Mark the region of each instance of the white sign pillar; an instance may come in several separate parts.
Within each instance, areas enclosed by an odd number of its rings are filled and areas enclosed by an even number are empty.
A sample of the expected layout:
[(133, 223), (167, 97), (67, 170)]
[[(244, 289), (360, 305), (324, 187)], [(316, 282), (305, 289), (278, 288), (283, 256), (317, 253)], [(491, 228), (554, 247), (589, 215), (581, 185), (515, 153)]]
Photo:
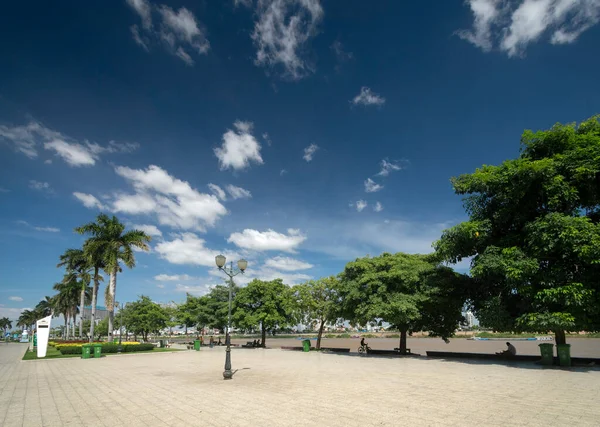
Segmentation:
[(52, 315), (40, 319), (36, 322), (37, 330), (37, 357), (42, 358), (46, 356), (48, 342)]

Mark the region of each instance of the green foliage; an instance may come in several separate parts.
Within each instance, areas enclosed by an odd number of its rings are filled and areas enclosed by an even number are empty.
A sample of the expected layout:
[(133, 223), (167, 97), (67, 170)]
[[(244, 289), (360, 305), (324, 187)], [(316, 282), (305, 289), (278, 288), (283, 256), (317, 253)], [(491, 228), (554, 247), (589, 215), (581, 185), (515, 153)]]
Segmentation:
[(522, 149), (519, 157), (496, 166), (484, 166), (473, 173), (453, 178), (452, 183), (457, 194), (465, 195), (464, 204), (470, 220), (445, 231), (435, 246), (439, 258), (454, 262), (473, 256), (471, 273), (474, 278), (473, 285), (466, 289), (472, 308), (482, 325), (498, 330), (540, 332), (552, 330), (562, 337), (564, 330), (600, 330), (600, 189), (600, 122), (596, 116), (580, 124), (557, 125), (546, 131), (525, 131), (521, 139)]
[[(122, 352), (132, 352), (149, 351), (155, 348), (154, 344), (150, 343), (144, 343), (140, 344), (122, 344)], [(81, 345), (70, 345), (60, 347), (60, 352), (65, 355), (68, 354), (82, 354), (82, 349)], [(102, 353), (105, 354), (118, 353), (118, 349), (119, 345), (111, 343), (102, 343)]]
[(233, 318), (235, 324), (239, 327), (248, 330), (260, 327), (263, 334), (263, 346), (264, 344), (264, 337), (267, 331), (273, 331), (277, 328), (281, 328), (295, 323), (297, 319), (295, 315), (297, 311), (294, 297), (290, 287), (284, 284), (281, 279), (277, 279), (270, 281), (263, 281), (255, 279), (245, 287), (240, 289), (237, 293), (234, 301), (235, 311)]
[(5, 334), (7, 330), (12, 328), (12, 323), (9, 318), (5, 317), (1, 318), (0, 319), (0, 329), (2, 329)]
[(468, 279), (454, 272), (449, 268), (438, 265), (436, 259), (429, 255), (413, 255), (401, 253), (393, 254), (385, 253), (380, 256), (361, 258), (347, 264), (341, 276), (341, 308), (343, 317), (357, 324), (378, 323), (387, 322), (404, 333), (416, 330), (428, 330), (431, 335), (446, 339), (453, 334), (457, 324), (462, 320), (461, 310), (464, 302), (461, 291)]
[(122, 311), (123, 323), (126, 327), (128, 331), (132, 332), (137, 335), (141, 335), (145, 341), (149, 333), (157, 333), (162, 329), (164, 329), (169, 318), (167, 312), (159, 305), (155, 303), (148, 297), (141, 295), (140, 299), (127, 305)]
[(106, 317), (100, 321), (96, 326), (95, 324), (94, 333), (97, 338), (98, 337), (108, 336), (108, 317)]

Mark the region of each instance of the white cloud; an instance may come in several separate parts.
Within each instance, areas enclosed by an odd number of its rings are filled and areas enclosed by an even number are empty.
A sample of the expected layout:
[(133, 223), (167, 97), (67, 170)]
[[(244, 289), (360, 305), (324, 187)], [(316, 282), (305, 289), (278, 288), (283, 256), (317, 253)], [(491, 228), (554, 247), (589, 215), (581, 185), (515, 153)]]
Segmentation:
[[(38, 157), (38, 146), (43, 145), (46, 150), (52, 150), (60, 157), (72, 166), (92, 166), (99, 159), (99, 155), (103, 153), (132, 152), (140, 146), (134, 143), (117, 143), (111, 140), (107, 146), (102, 146), (98, 144), (85, 141), (81, 143), (67, 136), (46, 127), (40, 123), (35, 121), (30, 121), (27, 125), (11, 127), (0, 125), (0, 140), (4, 140), (12, 145), (16, 151), (21, 152), (31, 159)], [(47, 159), (44, 163), (51, 163)]]
[(364, 183), (365, 191), (368, 193), (377, 192), (383, 189), (385, 187), (382, 185), (378, 184), (375, 182), (370, 178), (368, 178)]
[(282, 176), (288, 173), (289, 172), (285, 169), (281, 169), (280, 174), (280, 176)]
[(160, 274), (154, 277), (154, 279), (158, 281), (186, 281), (195, 280), (199, 279), (199, 278), (187, 275), (188, 274), (178, 275), (174, 275)]
[(253, 31), (252, 38), (257, 49), (255, 64), (271, 67), (282, 66), (284, 70), (283, 76), (295, 80), (299, 79), (314, 71), (313, 67), (308, 64), (302, 57), (300, 52), (305, 49), (308, 41), (316, 33), (317, 27), (323, 16), (323, 10), (318, 0), (258, 0), (256, 11), (257, 20)]
[(73, 195), (80, 201), (81, 201), (84, 206), (91, 209), (96, 208), (102, 210), (107, 209), (94, 195), (78, 192), (74, 192)]
[(252, 229), (246, 229), (240, 233), (238, 232), (231, 234), (227, 241), (234, 244), (240, 248), (260, 251), (275, 250), (287, 252), (293, 252), (296, 247), (306, 240), (306, 236), (302, 235), (298, 229), (288, 229), (286, 234), (280, 233), (270, 229), (264, 232), (262, 232)]
[(58, 138), (62, 138), (61, 134), (48, 128), (47, 128), (40, 123), (35, 121), (31, 121), (27, 125), (21, 126), (10, 126), (0, 125), (0, 139), (12, 144), (15, 150), (24, 154), (30, 158), (36, 158), (38, 155), (37, 146), (40, 141), (46, 141)]
[(183, 293), (187, 293), (198, 296), (204, 295), (208, 293), (214, 285), (214, 283), (210, 283), (212, 284), (207, 284), (195, 286), (191, 286), (187, 285), (177, 284), (175, 288), (175, 292)]
[(206, 186), (208, 186), (212, 193), (216, 195), (220, 200), (226, 200), (226, 194), (224, 190), (219, 186), (215, 184), (210, 183)]
[(585, 31), (600, 22), (600, 0), (516, 0), (508, 2), (501, 0), (466, 0), (474, 16), (474, 25), (471, 31), (463, 30), (456, 32), (459, 36), (485, 51), (491, 51), (495, 45), (510, 56), (522, 56), (530, 44), (536, 42), (546, 35), (550, 35), (549, 40), (552, 44), (561, 44), (572, 43)]
[(162, 236), (162, 232), (154, 225), (142, 224), (135, 224), (134, 226), (133, 224), (133, 229), (139, 230), (144, 232), (148, 235), (154, 237), (160, 237)]
[[(278, 270), (267, 267), (263, 267), (255, 271), (249, 270), (247, 274), (242, 278), (247, 282), (251, 281), (254, 277), (260, 280), (269, 281), (277, 279), (281, 279), (286, 284), (290, 286), (305, 282), (313, 278), (311, 276), (306, 274), (300, 273), (283, 272)], [(238, 276), (236, 278), (236, 282), (240, 281)]]
[(336, 59), (338, 63), (335, 68), (338, 72), (340, 69), (340, 65), (344, 63), (353, 59), (354, 57), (353, 53), (345, 51), (342, 43), (338, 40), (334, 41), (330, 47), (333, 51), (335, 55)]
[(30, 180), (29, 183), (29, 188), (33, 189), (33, 190), (45, 192), (49, 193), (53, 193), (53, 190), (48, 182), (42, 182), (34, 180)]
[[(209, 267), (216, 267), (215, 262), (215, 257), (223, 252), (222, 251), (214, 250), (205, 247), (205, 240), (200, 238), (194, 233), (185, 232), (178, 235), (171, 241), (165, 241), (160, 243), (155, 246), (155, 250), (161, 258), (165, 259), (169, 262), (175, 264), (180, 264), (199, 265)], [(224, 252), (224, 255), (229, 258), (236, 258), (237, 254)]]
[(227, 213), (226, 208), (221, 204), (216, 196), (199, 192), (191, 187), (189, 183), (173, 177), (158, 166), (152, 165), (145, 170), (119, 166), (115, 168), (116, 173), (129, 181), (137, 192), (133, 194), (115, 194), (112, 209), (117, 212), (136, 214), (156, 215), (160, 224), (176, 228), (204, 231), (207, 226), (213, 226), (219, 218)]
[(60, 232), (60, 229), (55, 227), (40, 227), (34, 226), (36, 227), (32, 227), (37, 231), (48, 232), (54, 232), (52, 233)]
[(249, 198), (253, 197), (250, 191), (243, 188), (232, 185), (227, 185), (226, 187), (227, 191), (233, 199)]
[(223, 136), (223, 141), (221, 147), (214, 148), (214, 152), (219, 161), (221, 170), (225, 170), (231, 168), (235, 170), (241, 170), (247, 168), (252, 161), (258, 164), (263, 164), (263, 160), (260, 153), (261, 146), (252, 134), (253, 122), (236, 121), (234, 124), (235, 130), (228, 130)]
[(358, 212), (362, 212), (368, 205), (369, 204), (365, 201), (363, 200), (359, 200), (354, 203), (350, 203), (350, 205), (348, 206), (355, 208)]
[(377, 212), (381, 212), (383, 210), (383, 206), (380, 202), (376, 202), (375, 206), (373, 208), (374, 211)]
[[(385, 159), (383, 159), (380, 164), (381, 166), (380, 172), (376, 175), (381, 176), (388, 176), (391, 172), (400, 170), (404, 168), (405, 166), (400, 164), (399, 162), (390, 162)], [(406, 161), (403, 162), (406, 163)]]
[[(134, 41), (148, 52), (150, 42), (161, 43), (174, 55), (178, 57), (190, 66), (195, 63), (189, 52), (190, 50), (199, 54), (206, 54), (211, 47), (203, 28), (192, 12), (182, 6), (176, 11), (166, 5), (152, 6), (150, 2), (145, 0), (127, 0), (127, 2), (142, 20), (142, 34), (138, 25), (131, 26), (131, 31)], [(157, 12), (160, 22), (160, 29), (155, 29), (152, 22), (152, 10)]]
[(370, 88), (366, 87), (362, 87), (359, 94), (354, 97), (351, 101), (352, 104), (357, 105), (362, 105), (367, 106), (374, 105), (379, 106), (383, 105), (387, 101), (383, 97), (378, 94), (374, 93)]
[(269, 259), (265, 262), (265, 266), (272, 268), (276, 270), (293, 271), (309, 269), (313, 267), (313, 265), (300, 260), (288, 257), (277, 256), (273, 258)]
[(11, 296), (8, 298), (10, 301), (14, 301), (19, 302), (23, 301), (23, 298), (19, 296)]
[(146, 0), (127, 0), (127, 2), (138, 14), (142, 20), (142, 24), (144, 28), (149, 29), (152, 27), (151, 8), (150, 2)]
[(471, 43), (485, 51), (490, 51), (492, 48), (492, 26), (495, 20), (499, 17), (501, 12), (502, 0), (467, 0), (466, 2), (470, 7), (474, 16), (473, 31), (461, 30), (457, 31), (457, 35), (461, 38)]
[(24, 226), (28, 227), (37, 231), (46, 232), (52, 232), (57, 233), (55, 232), (60, 232), (60, 229), (55, 227), (46, 227), (34, 226), (29, 223), (26, 221), (22, 220), (18, 220), (17, 223)]
[(303, 158), (306, 162), (309, 162), (313, 160), (314, 154), (318, 151), (320, 147), (319, 147), (315, 144), (313, 143), (304, 149), (304, 153)]
[(165, 287), (165, 285), (161, 284), (156, 284), (156, 287), (162, 289), (166, 288)]

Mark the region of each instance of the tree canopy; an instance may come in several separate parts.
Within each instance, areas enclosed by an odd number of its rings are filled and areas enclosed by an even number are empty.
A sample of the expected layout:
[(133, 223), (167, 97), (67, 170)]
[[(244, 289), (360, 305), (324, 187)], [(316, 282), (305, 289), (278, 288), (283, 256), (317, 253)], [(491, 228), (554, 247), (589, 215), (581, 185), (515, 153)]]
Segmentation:
[(340, 278), (341, 315), (352, 322), (362, 324), (386, 322), (401, 331), (400, 352), (406, 352), (406, 335), (413, 331), (428, 330), (431, 336), (438, 336), (446, 339), (452, 335), (462, 318), (461, 310), (464, 303), (462, 289), (468, 277), (455, 273), (451, 268), (440, 265), (434, 255), (416, 255), (401, 253), (393, 254), (385, 253), (380, 256), (361, 258), (347, 264)]
[(234, 300), (235, 312), (233, 316), (234, 321), (237, 326), (244, 329), (253, 329), (260, 324), (262, 335), (262, 346), (265, 347), (266, 332), (287, 326), (295, 322), (296, 307), (294, 298), (290, 287), (284, 284), (281, 279), (277, 279), (270, 281), (262, 281), (254, 278), (246, 287), (239, 289)]
[(316, 348), (320, 349), (322, 334), (326, 322), (335, 322), (339, 316), (339, 281), (334, 275), (316, 280), (312, 280), (302, 284), (294, 286), (292, 289), (295, 295), (298, 304), (298, 308), (301, 319), (306, 325), (316, 321), (318, 324), (318, 335)]
[(564, 331), (581, 330), (596, 331), (600, 329), (600, 126), (597, 116), (578, 124), (556, 125), (545, 131), (525, 131), (522, 136), (520, 157), (495, 166), (484, 166), (473, 173), (453, 178), (452, 183), (456, 194), (465, 195), (464, 205), (470, 219), (445, 231), (435, 246), (438, 253), (451, 263), (473, 256), (471, 273), (475, 280), (468, 293), (472, 308), (483, 325), (505, 331), (556, 332), (557, 343), (564, 343)]
[(149, 333), (157, 333), (166, 327), (169, 319), (167, 312), (158, 304), (153, 302), (149, 297), (141, 295), (139, 300), (129, 303), (124, 309), (122, 313), (124, 319), (123, 322), (126, 326), (128, 331), (141, 335), (146, 341)]

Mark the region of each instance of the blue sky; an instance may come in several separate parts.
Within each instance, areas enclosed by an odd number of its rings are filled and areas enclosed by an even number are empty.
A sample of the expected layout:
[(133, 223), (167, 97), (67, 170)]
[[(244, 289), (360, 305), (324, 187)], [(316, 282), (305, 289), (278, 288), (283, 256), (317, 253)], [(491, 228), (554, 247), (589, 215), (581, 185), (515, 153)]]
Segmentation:
[(356, 257), (386, 251), (428, 252), (442, 230), (465, 219), (460, 197), (453, 194), (449, 177), (518, 156), (520, 134), (525, 128), (544, 129), (556, 122), (580, 121), (600, 111), (598, 84), (600, 0), (493, 0), (394, 2), (294, 0), (152, 1), (135, 0), (115, 2), (11, 2), (2, 7), (0, 49), (0, 251), (3, 273), (0, 279), (0, 313), (15, 319), (22, 308), (33, 307), (63, 275), (54, 265), (65, 248), (80, 246), (84, 238), (73, 233), (74, 227), (94, 219), (100, 211), (116, 215), (130, 227), (140, 227), (154, 234), (151, 253), (137, 253), (138, 266), (119, 275), (116, 300), (130, 301), (143, 293), (158, 301), (181, 301), (187, 291), (199, 294), (223, 280), (214, 267), (214, 255), (222, 251), (231, 259), (248, 258), (248, 274), (242, 279), (281, 277), (289, 284), (340, 272), (345, 263)]

